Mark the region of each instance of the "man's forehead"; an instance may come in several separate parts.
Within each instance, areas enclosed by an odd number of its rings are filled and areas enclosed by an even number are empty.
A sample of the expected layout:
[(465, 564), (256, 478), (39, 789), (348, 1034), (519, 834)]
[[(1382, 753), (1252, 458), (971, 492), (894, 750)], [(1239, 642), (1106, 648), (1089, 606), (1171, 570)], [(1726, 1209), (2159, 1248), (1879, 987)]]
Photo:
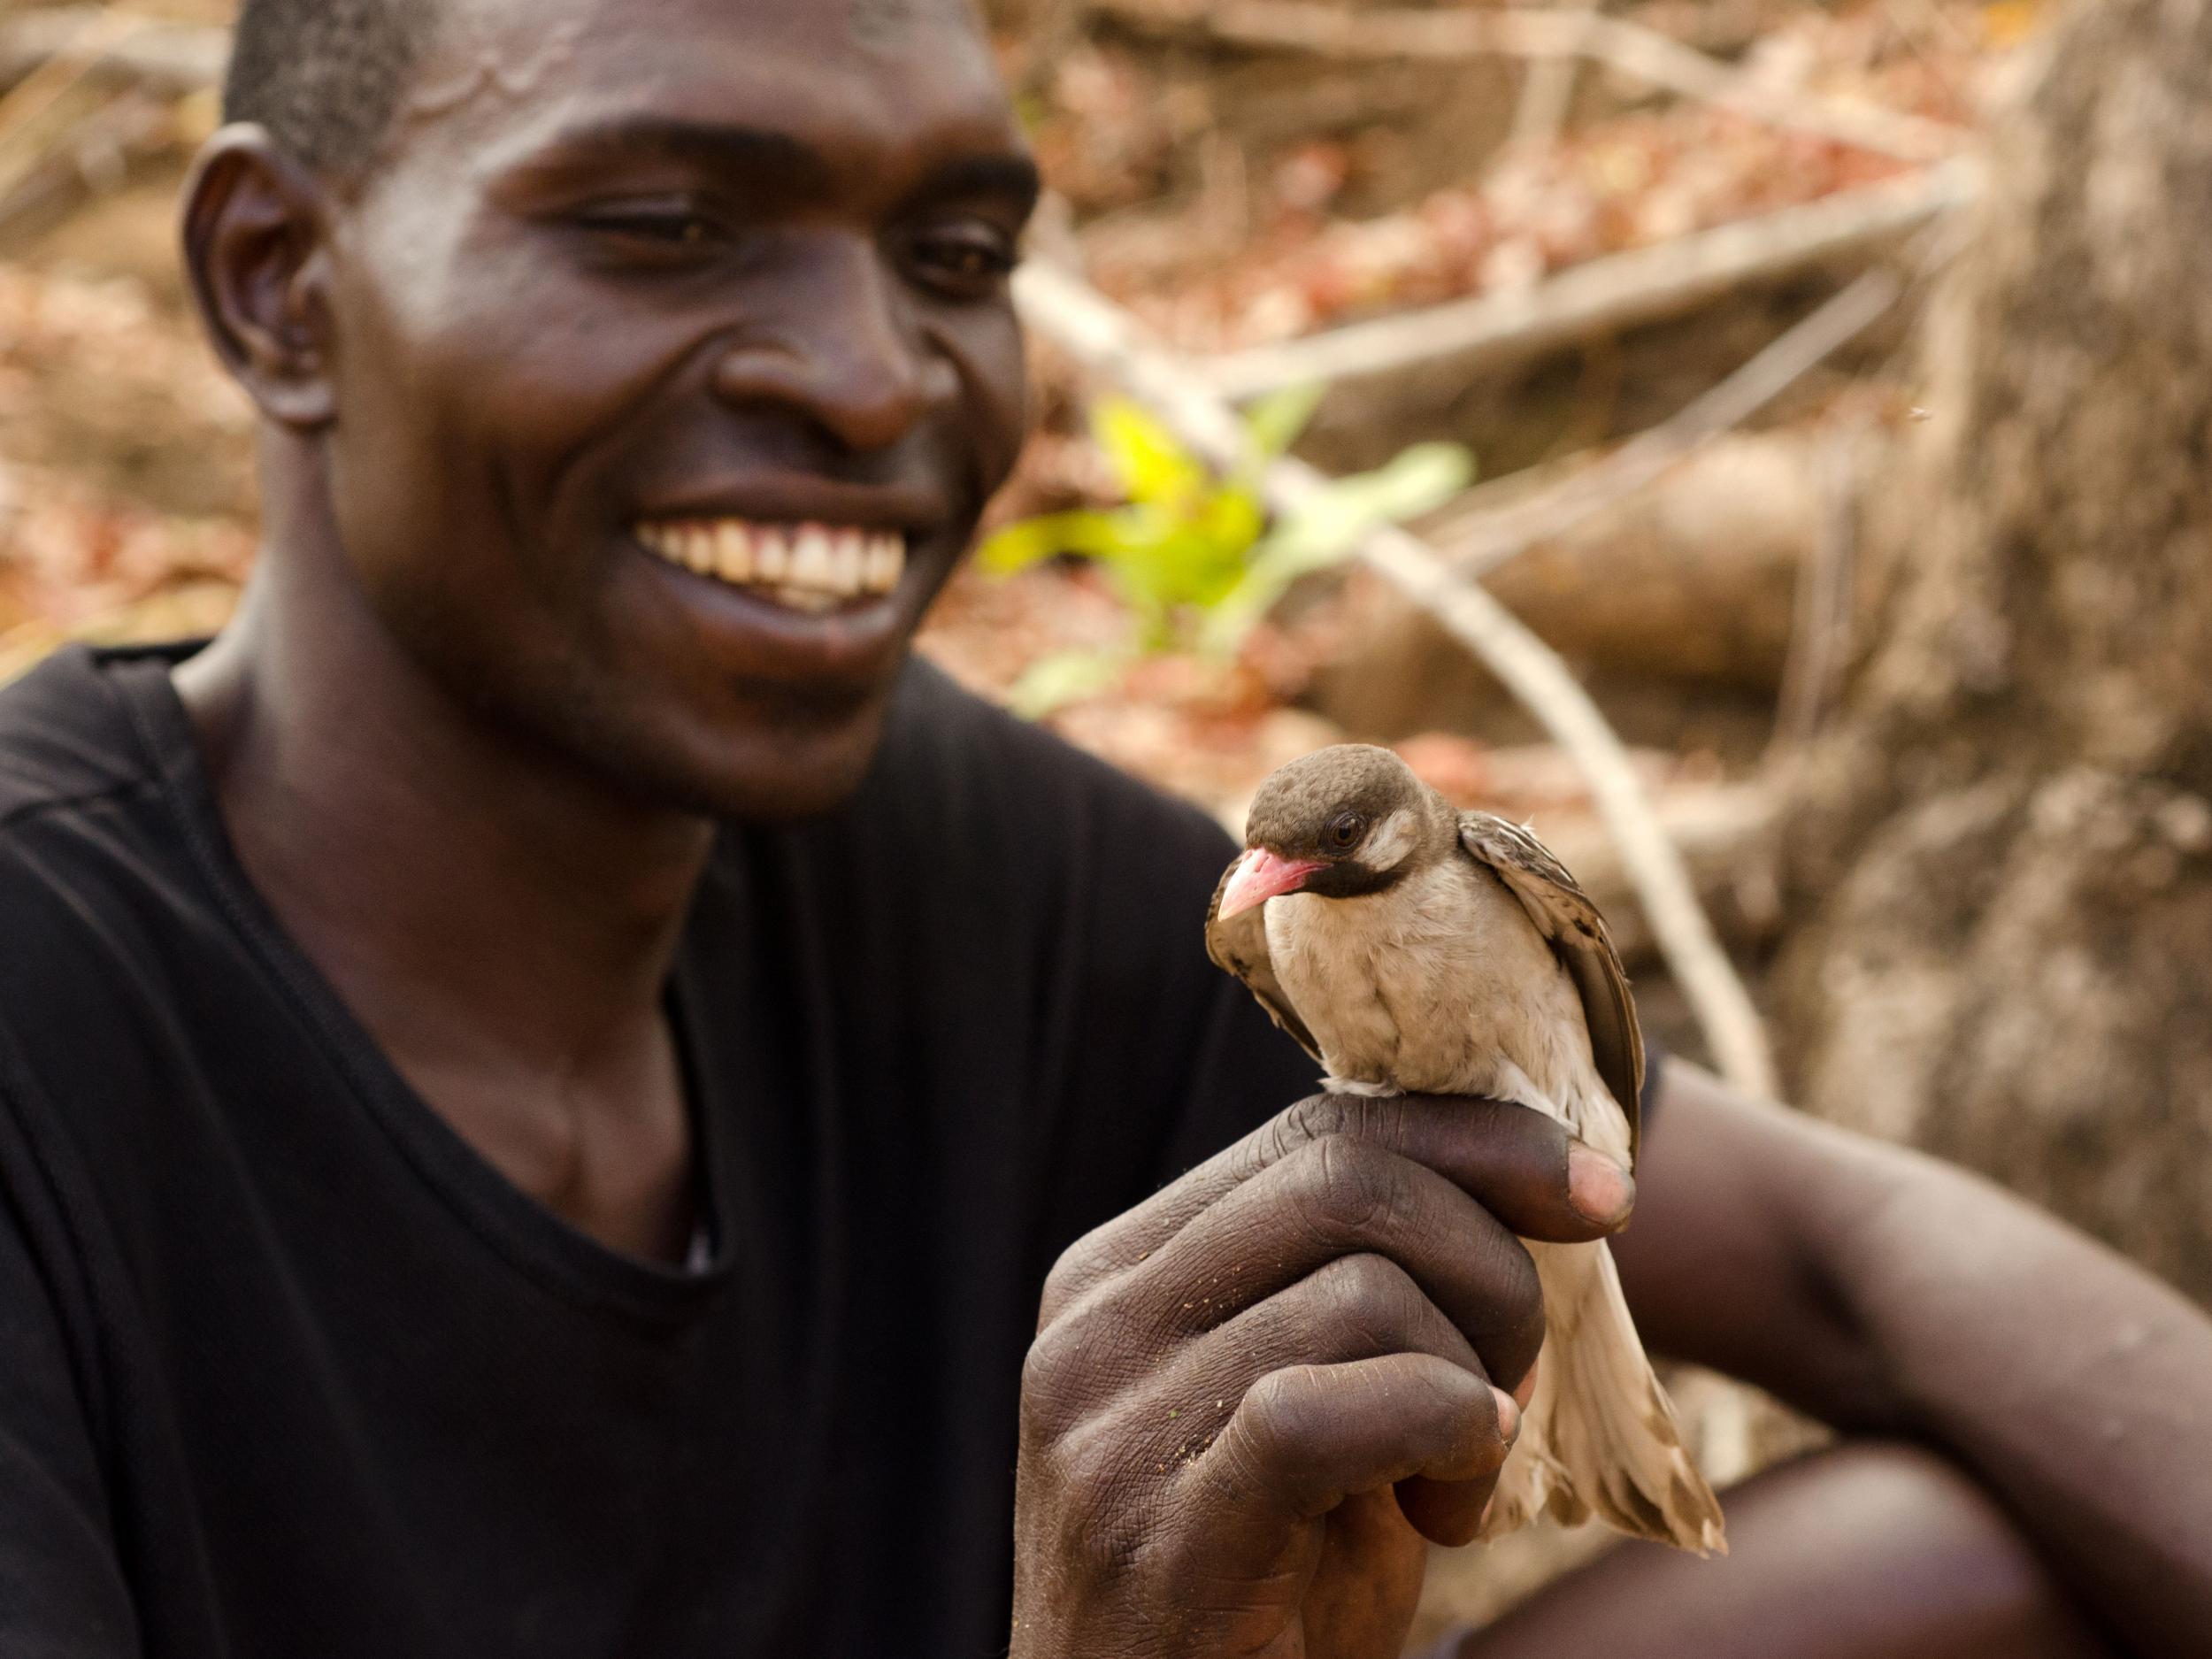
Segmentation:
[(895, 50), (908, 42), (915, 32), (920, 0), (845, 0), (847, 27), (856, 44), (879, 52)]
[(418, 122), (487, 102), (524, 103), (593, 86), (659, 84), (677, 64), (702, 73), (773, 65), (776, 78), (828, 84), (855, 76), (909, 82), (908, 105), (964, 90), (972, 104), (1000, 102), (987, 36), (969, 0), (441, 0), (439, 22), (405, 109)]
[(925, 35), (959, 35), (981, 42), (988, 35), (972, 0), (434, 0), (440, 41), (449, 49), (541, 37), (549, 27), (587, 32), (595, 50), (610, 51), (657, 35), (764, 40), (806, 38), (817, 44), (851, 43), (878, 50), (912, 43)]

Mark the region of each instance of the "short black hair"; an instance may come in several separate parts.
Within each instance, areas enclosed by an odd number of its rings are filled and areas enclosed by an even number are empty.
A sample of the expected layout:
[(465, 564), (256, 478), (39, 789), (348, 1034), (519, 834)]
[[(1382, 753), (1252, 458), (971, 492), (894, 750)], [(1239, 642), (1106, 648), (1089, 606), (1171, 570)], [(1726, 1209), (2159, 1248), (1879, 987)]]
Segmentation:
[(342, 175), (357, 175), (373, 163), (399, 111), (406, 83), (427, 40), (433, 9), (430, 0), (245, 0), (234, 32), (233, 54), (225, 86), (225, 119), (261, 124), (282, 149), (317, 170)]

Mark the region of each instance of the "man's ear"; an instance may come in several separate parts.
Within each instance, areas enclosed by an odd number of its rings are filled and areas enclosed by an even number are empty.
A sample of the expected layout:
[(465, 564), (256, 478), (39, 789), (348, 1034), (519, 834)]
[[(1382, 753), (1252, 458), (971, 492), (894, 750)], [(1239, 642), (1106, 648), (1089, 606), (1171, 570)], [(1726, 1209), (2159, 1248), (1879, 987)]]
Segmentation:
[(187, 184), (183, 218), (184, 257), (204, 326), (218, 354), (266, 418), (302, 433), (325, 426), (334, 418), (330, 339), (328, 216), (333, 198), (326, 181), (284, 151), (257, 125), (233, 125), (216, 133), (204, 147)]

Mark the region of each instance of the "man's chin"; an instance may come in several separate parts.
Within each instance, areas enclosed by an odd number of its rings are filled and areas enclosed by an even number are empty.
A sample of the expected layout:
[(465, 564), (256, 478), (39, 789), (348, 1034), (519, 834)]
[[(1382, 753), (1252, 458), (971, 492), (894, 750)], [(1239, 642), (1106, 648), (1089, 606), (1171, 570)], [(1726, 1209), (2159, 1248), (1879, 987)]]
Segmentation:
[(666, 807), (718, 819), (772, 825), (796, 823), (833, 812), (848, 802), (868, 775), (882, 741), (890, 702), (887, 696), (873, 700), (839, 720), (825, 721), (818, 715), (706, 735), (682, 745), (679, 754), (664, 754), (657, 764), (633, 770), (633, 787)]

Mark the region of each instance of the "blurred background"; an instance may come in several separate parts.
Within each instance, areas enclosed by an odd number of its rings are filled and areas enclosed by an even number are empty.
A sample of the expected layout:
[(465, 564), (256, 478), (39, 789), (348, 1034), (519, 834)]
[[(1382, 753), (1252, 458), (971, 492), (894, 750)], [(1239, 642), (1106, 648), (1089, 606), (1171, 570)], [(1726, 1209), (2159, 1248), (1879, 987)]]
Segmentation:
[[(1034, 339), (1040, 426), (984, 555), (942, 602), (926, 646), (954, 675), (1238, 826), (1252, 788), (1283, 760), (1346, 737), (1392, 743), (1448, 796), (1530, 822), (1608, 909), (1658, 1039), (1816, 1112), (1965, 1161), (2070, 1217), (2203, 1298), (2212, 1295), (2212, 0), (1568, 0), (1526, 7), (1390, 0), (994, 0), (986, 9), (1050, 187), (1021, 294)], [(219, 627), (255, 547), (249, 417), (193, 330), (173, 251), (174, 197), (191, 150), (217, 123), (226, 0), (142, 0), (131, 6), (0, 5), (0, 679), (70, 638), (164, 638)], [(1809, 1430), (1712, 1379), (1679, 1378), (1708, 1463), (1725, 1478), (1802, 1443)], [(1422, 1634), (1489, 1611), (1588, 1545), (1518, 1540), (1436, 1573)]]

